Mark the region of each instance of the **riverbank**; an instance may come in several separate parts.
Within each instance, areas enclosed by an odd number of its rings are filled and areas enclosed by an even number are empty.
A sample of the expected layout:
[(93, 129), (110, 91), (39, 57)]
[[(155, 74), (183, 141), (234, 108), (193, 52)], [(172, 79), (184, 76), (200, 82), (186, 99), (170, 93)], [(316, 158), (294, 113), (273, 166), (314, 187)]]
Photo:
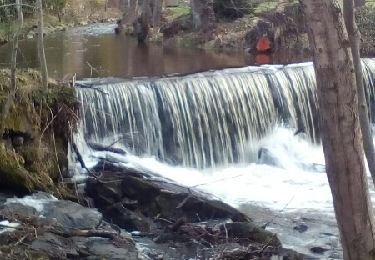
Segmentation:
[[(58, 197), (70, 196), (71, 192), (62, 185), (61, 180), (68, 170), (67, 148), (70, 134), (74, 131), (77, 120), (76, 111), (78, 106), (73, 89), (67, 85), (50, 82), (48, 90), (42, 89), (40, 74), (34, 70), (18, 70), (16, 79), (17, 89), (12, 98), (10, 86), (10, 70), (0, 70), (0, 101), (1, 113), (6, 113), (0, 117), (0, 122), (4, 130), (0, 144), (0, 188), (24, 193), (39, 190), (49, 192)], [(10, 104), (8, 111), (4, 110), (7, 104)]]
[[(269, 53), (289, 50), (298, 54), (305, 52), (309, 52), (309, 47), (306, 22), (303, 15), (300, 4), (293, 1), (279, 4), (276, 2), (269, 1), (260, 4), (251, 12), (235, 19), (230, 19), (223, 17), (216, 17), (215, 27), (210, 38), (206, 38), (198, 31), (194, 28), (192, 15), (190, 9), (186, 8), (182, 14), (177, 16), (171, 16), (169, 11), (166, 12), (166, 22), (161, 28), (159, 33), (154, 34), (150, 37), (150, 41), (159, 42), (165, 46), (196, 47), (210, 49), (235, 49), (242, 50), (246, 52), (256, 53), (259, 51), (257, 45), (262, 37), (266, 37), (268, 42), (266, 50)], [(362, 55), (367, 56), (371, 56), (375, 55), (375, 47), (373, 44), (375, 37), (375, 26), (374, 22), (375, 10), (373, 3), (367, 3), (366, 6), (360, 8), (357, 14), (358, 24), (362, 37)]]
[[(113, 8), (109, 8), (104, 12), (104, 8), (96, 10), (92, 13), (88, 14), (86, 12), (82, 13), (78, 13), (70, 9), (66, 10), (67, 15), (59, 19), (58, 15), (45, 14), (44, 19), (44, 33), (47, 35), (56, 32), (60, 31), (64, 31), (70, 28), (92, 24), (102, 22), (114, 22), (122, 16), (121, 12), (117, 9)], [(36, 32), (35, 29), (37, 25), (37, 18), (31, 17), (25, 18), (23, 27), (20, 33), (20, 39), (32, 38), (36, 36)], [(0, 46), (5, 43), (9, 42), (12, 36), (12, 32), (13, 22), (7, 22), (3, 23), (0, 23)]]

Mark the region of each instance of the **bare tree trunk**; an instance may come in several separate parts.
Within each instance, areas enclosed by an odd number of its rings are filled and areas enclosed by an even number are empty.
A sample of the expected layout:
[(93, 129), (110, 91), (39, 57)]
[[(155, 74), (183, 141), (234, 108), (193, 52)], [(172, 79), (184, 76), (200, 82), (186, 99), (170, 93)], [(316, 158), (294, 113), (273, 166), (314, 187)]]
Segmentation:
[[(10, 91), (8, 96), (2, 107), (1, 122), (3, 122), (6, 118), (11, 106), (14, 101), (17, 89), (17, 79), (16, 75), (17, 63), (18, 48), (19, 34), (23, 26), (22, 0), (16, 0), (17, 17), (17, 23), (13, 37), (11, 56), (11, 82)], [(4, 127), (3, 123), (2, 123), (0, 127), (0, 138), (3, 136), (4, 132)]]
[(148, 23), (146, 24), (150, 24), (150, 18), (152, 18), (152, 14), (151, 3), (152, 0), (143, 0), (142, 4), (141, 15), (142, 19)]
[(363, 78), (362, 66), (360, 56), (360, 33), (355, 20), (354, 4), (354, 0), (344, 0), (343, 10), (345, 23), (347, 30), (351, 46), (354, 65), (356, 77), (356, 81), (358, 92), (359, 116), (363, 138), (363, 143), (364, 149), (368, 164), (368, 167), (370, 171), (374, 185), (375, 185), (375, 152), (371, 129), (370, 122), (368, 114), (368, 108), (365, 93)]
[(138, 0), (123, 0), (124, 2), (124, 9), (123, 22), (127, 25), (131, 25), (135, 22), (138, 17)]
[(162, 12), (163, 6), (163, 0), (154, 0), (153, 15), (153, 27), (155, 28), (159, 28), (160, 26)]
[(193, 22), (195, 29), (203, 34), (205, 38), (209, 39), (212, 35), (216, 26), (216, 20), (213, 8), (213, 0), (191, 0), (191, 5), (193, 17)]
[(355, 2), (355, 7), (359, 7), (364, 6), (366, 1), (364, 0), (354, 0)]
[(373, 260), (375, 249), (373, 210), (369, 198), (366, 174), (364, 164), (362, 140), (358, 115), (358, 104), (356, 82), (354, 71), (354, 66), (347, 33), (344, 24), (340, 7), (337, 0), (302, 0), (309, 28), (308, 32), (314, 56), (314, 67), (316, 72), (323, 146), (326, 164), (327, 174), (332, 193), (337, 222), (340, 232), (345, 260)]
[(17, 24), (14, 35), (13, 40), (12, 50), (11, 67), (11, 87), (15, 92), (16, 88), (16, 74), (17, 62), (19, 33), (23, 25), (23, 18), (22, 5), (22, 1), (20, 0), (16, 0), (17, 17)]
[(38, 42), (37, 46), (38, 48), (38, 54), (41, 68), (42, 80), (42, 84), (44, 89), (48, 89), (48, 72), (46, 59), (44, 47), (44, 39), (43, 30), (44, 26), (43, 15), (43, 7), (42, 0), (37, 0), (38, 20)]

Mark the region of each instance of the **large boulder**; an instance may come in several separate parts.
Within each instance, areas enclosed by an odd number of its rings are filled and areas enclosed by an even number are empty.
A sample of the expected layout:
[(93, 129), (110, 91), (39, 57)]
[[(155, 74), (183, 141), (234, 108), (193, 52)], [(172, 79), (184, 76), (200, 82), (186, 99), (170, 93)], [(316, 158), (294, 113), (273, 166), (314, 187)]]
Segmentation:
[[(107, 163), (96, 167), (102, 170), (100, 178), (90, 179), (86, 186), (87, 195), (93, 199), (96, 207), (100, 208), (106, 219), (122, 227), (133, 231), (138, 228), (142, 231), (149, 231), (150, 223), (150, 219), (162, 218), (176, 222), (180, 219), (193, 223), (215, 219), (231, 219), (232, 221), (245, 222), (251, 221), (244, 214), (224, 203), (218, 200), (212, 199), (206, 195), (192, 190), (188, 188), (170, 182), (158, 180), (149, 177), (149, 172), (142, 176), (142, 172), (140, 171), (128, 168), (118, 168), (115, 170), (114, 166)], [(106, 171), (106, 167), (109, 167), (110, 171)]]
[[(145, 250), (152, 259), (167, 259), (171, 252), (170, 247), (176, 248), (180, 256), (171, 259), (184, 259), (195, 257), (199, 251), (199, 257), (207, 258), (221, 255), (222, 249), (229, 245), (236, 245), (237, 249), (243, 248), (242, 254), (247, 260), (246, 256), (268, 257), (282, 253), (281, 244), (276, 235), (257, 226), (245, 215), (236, 209), (218, 200), (213, 199), (207, 194), (179, 185), (156, 174), (124, 166), (125, 164), (111, 163), (107, 160), (102, 162), (92, 171), (97, 177), (89, 179), (86, 186), (86, 193), (103, 214), (106, 220), (132, 232), (140, 242), (148, 244), (150, 248)], [(227, 256), (234, 257), (237, 253), (230, 251)]]

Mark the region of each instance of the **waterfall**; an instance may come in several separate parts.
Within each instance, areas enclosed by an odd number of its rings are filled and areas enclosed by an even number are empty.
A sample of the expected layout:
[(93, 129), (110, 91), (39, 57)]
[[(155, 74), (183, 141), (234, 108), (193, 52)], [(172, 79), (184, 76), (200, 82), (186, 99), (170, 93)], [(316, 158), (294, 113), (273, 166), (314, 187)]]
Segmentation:
[[(80, 82), (77, 94), (82, 105), (83, 133), (87, 142), (99, 143), (124, 147), (131, 153), (141, 156), (153, 156), (163, 161), (188, 167), (204, 168), (230, 164), (251, 162), (254, 158), (253, 144), (271, 131), (279, 123), (306, 133), (314, 141), (319, 141), (318, 120), (318, 107), (314, 69), (311, 63), (284, 66), (274, 66), (252, 67), (214, 71), (178, 77), (152, 78), (141, 78), (129, 80), (101, 80)], [(373, 82), (375, 70), (375, 60), (364, 59), (364, 77), (367, 87), (367, 96), (373, 101), (374, 93)]]

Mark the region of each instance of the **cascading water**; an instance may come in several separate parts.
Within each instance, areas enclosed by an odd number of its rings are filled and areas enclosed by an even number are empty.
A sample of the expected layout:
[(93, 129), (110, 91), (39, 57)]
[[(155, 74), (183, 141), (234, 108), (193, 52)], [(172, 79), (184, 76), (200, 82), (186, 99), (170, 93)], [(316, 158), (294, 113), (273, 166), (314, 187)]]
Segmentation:
[[(81, 81), (76, 91), (82, 104), (82, 124), (75, 139), (87, 165), (91, 166), (90, 156), (94, 164), (98, 157), (113, 158), (113, 154), (107, 157), (108, 153), (92, 151), (85, 143), (101, 143), (105, 146), (114, 146), (127, 149), (129, 154), (116, 157), (117, 162), (125, 162), (127, 166), (145, 169), (189, 187), (208, 192), (236, 207), (241, 207), (252, 216), (253, 210), (246, 211), (248, 205), (256, 205), (270, 209), (283, 219), (282, 214), (292, 214), (282, 220), (305, 216), (309, 219), (319, 219), (306, 235), (293, 232), (290, 227), (293, 223), (272, 226), (285, 245), (308, 254), (309, 243), (327, 236), (330, 241), (338, 241), (338, 234), (335, 228), (331, 194), (325, 173), (323, 151), (319, 142), (318, 111), (314, 71), (311, 63), (284, 66), (269, 66), (222, 70), (179, 77), (124, 80), (110, 79)], [(363, 67), (367, 98), (374, 112), (375, 90), (374, 86), (375, 72), (375, 59), (363, 59)], [(256, 152), (261, 148), (265, 149), (269, 157), (267, 162), (255, 161)], [(370, 180), (370, 195), (374, 202), (375, 194)], [(296, 130), (307, 134), (295, 134)], [(265, 217), (264, 222), (273, 221)]]
[(317, 123), (317, 106), (313, 65), (307, 63), (296, 66), (273, 66), (257, 68), (252, 67), (203, 73), (180, 77), (152, 79), (139, 79), (108, 83), (88, 82), (81, 83), (92, 88), (78, 88), (79, 99), (82, 103), (84, 135), (88, 142), (123, 145), (133, 154), (144, 156), (152, 156), (164, 161), (183, 166), (203, 168), (210, 166), (252, 162), (254, 158), (253, 143), (271, 131), (278, 122), (308, 133), (313, 140), (318, 140)]

